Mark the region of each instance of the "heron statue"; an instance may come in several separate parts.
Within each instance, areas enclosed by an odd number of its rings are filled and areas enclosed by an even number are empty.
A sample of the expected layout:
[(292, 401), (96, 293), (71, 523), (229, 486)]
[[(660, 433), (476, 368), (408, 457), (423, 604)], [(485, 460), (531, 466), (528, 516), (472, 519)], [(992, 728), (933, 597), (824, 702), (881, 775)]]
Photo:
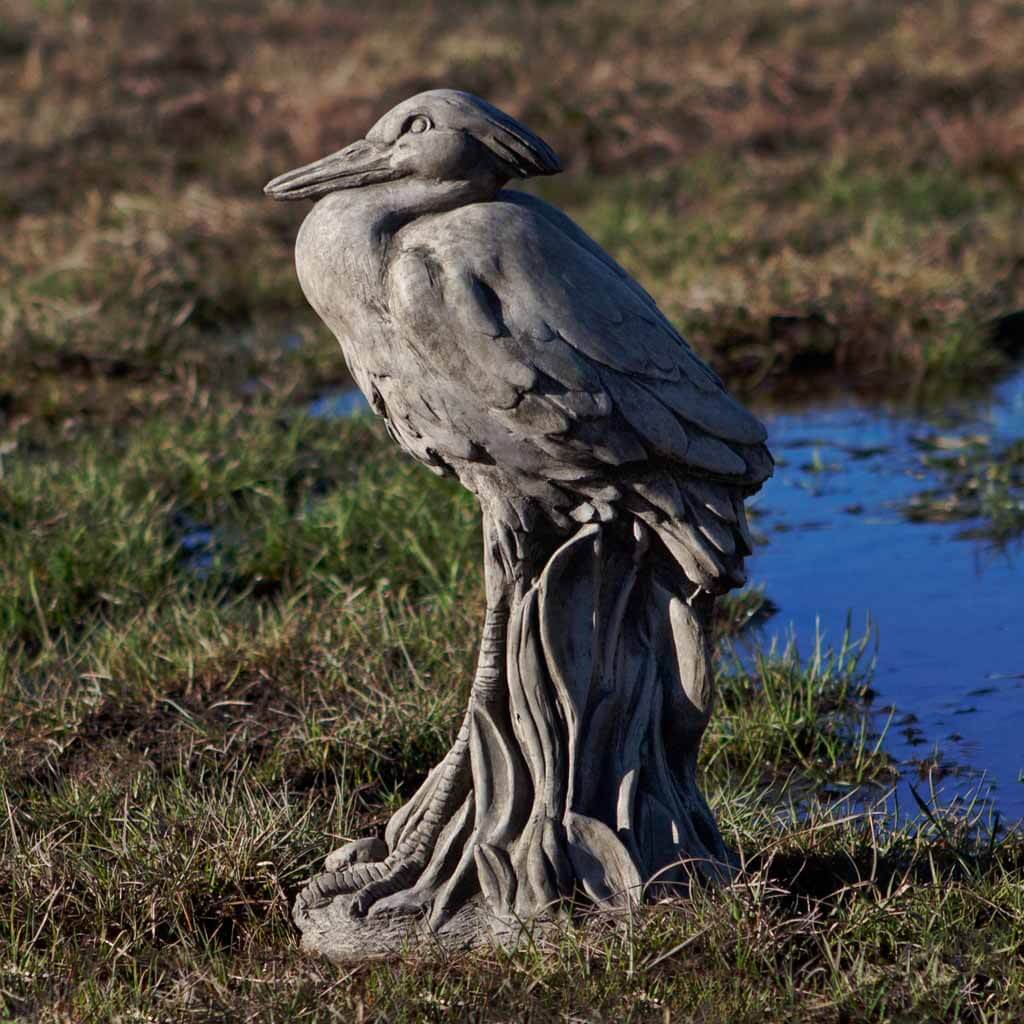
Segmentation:
[(715, 597), (744, 582), (743, 561), (752, 549), (743, 503), (773, 472), (764, 426), (729, 395), (640, 285), (568, 216), (530, 193), (506, 190), (507, 182), (560, 171), (553, 149), (522, 124), (478, 97), (439, 88), (418, 94), (388, 111), (360, 141), (270, 181), (265, 192), (278, 200), (317, 200), (297, 234), (296, 269), (305, 296), (339, 341), (352, 376), (397, 445), (436, 473), (455, 477), (476, 496), (482, 511), (486, 608), (481, 645), (465, 718), (448, 753), (377, 838), (360, 839), (336, 851), (296, 900), (295, 917), (309, 945), (337, 958), (416, 928), (453, 941), (478, 941), (483, 924), (548, 920), (583, 904), (609, 908), (676, 891), (698, 877), (728, 875), (732, 860), (696, 780), (698, 746), (711, 713), (713, 676), (709, 641)]

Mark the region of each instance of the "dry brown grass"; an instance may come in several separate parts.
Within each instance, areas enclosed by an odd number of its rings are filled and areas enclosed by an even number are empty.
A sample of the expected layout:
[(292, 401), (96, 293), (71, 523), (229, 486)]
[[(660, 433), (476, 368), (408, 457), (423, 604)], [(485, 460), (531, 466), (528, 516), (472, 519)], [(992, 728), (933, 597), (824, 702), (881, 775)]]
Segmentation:
[[(0, 121), (12, 127), (0, 157), (0, 216), (8, 236), (0, 272), (0, 412), (16, 424), (144, 412), (145, 402), (188, 401), (199, 391), (282, 379), (308, 393), (339, 382), (337, 358), (302, 302), (290, 267), (290, 249), (300, 211), (267, 203), (259, 189), (268, 176), (356, 138), (391, 102), (421, 88), (447, 83), (476, 91), (528, 120), (568, 155), (569, 175), (543, 185), (637, 273), (733, 383), (798, 382), (811, 370), (837, 371), (864, 387), (990, 374), (1003, 357), (984, 342), (987, 322), (1024, 304), (1024, 250), (1021, 212), (1024, 18), (1020, 3), (800, 3), (748, 0), (717, 12), (695, 3), (453, 4), (334, 5), (292, 2), (152, 5), (142, 18), (133, 4), (96, 2), (50, 7), (14, 0), (0, 28)], [(295, 355), (275, 344), (283, 326), (318, 339)]]

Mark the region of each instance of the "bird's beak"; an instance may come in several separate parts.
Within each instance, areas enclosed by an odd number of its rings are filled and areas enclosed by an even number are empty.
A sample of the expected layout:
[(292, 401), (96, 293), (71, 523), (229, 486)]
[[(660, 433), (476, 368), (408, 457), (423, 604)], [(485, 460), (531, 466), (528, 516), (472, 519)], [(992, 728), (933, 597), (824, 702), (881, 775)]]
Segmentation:
[(392, 180), (402, 175), (389, 164), (390, 145), (371, 142), (364, 139), (319, 160), (276, 177), (265, 186), (264, 193), (277, 200), (291, 200), (317, 198), (336, 190), (352, 188)]

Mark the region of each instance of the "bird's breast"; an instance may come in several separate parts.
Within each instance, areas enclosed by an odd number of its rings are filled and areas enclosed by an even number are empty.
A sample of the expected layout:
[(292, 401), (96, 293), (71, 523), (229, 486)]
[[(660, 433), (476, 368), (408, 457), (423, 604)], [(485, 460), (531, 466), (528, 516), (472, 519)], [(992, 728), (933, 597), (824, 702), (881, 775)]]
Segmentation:
[(383, 279), (384, 246), (374, 236), (372, 221), (363, 214), (358, 203), (344, 202), (347, 193), (336, 193), (322, 199), (304, 220), (296, 242), (296, 268), (300, 285), (309, 303), (337, 338), (356, 381), (365, 392), (364, 383), (374, 375), (388, 372), (389, 330)]

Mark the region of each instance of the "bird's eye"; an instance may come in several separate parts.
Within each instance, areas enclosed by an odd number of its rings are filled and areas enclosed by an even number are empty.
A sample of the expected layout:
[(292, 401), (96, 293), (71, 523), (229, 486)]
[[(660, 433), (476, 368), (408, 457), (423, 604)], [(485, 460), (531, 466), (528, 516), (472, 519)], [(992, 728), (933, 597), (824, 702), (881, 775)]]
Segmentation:
[(426, 132), (432, 128), (432, 124), (428, 117), (420, 115), (413, 118), (409, 124), (407, 131), (415, 134)]

